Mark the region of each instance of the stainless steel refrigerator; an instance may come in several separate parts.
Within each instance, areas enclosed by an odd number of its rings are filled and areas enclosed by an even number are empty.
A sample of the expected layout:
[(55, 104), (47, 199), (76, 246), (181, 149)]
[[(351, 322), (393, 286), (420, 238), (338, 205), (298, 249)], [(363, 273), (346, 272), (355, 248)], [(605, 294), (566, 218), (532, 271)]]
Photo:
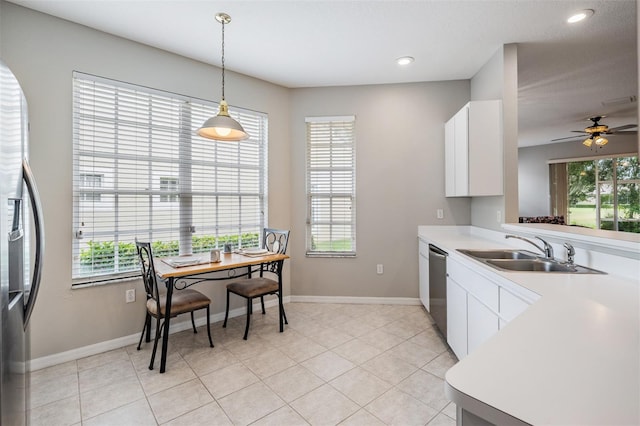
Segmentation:
[(29, 321), (36, 299), (40, 283), (44, 245), (44, 234), (40, 203), (34, 180), (28, 162), (28, 140), (29, 126), (26, 100), (17, 79), (4, 62), (0, 59), (0, 425), (22, 425), (27, 423), (28, 387), (28, 363), (30, 359)]

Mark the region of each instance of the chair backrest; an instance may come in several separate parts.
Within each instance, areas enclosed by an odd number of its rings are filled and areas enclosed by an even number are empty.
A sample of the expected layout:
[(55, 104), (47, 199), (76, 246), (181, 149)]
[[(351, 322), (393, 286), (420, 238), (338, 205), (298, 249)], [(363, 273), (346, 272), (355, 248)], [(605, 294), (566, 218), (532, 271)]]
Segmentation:
[[(142, 277), (145, 288), (147, 299), (154, 299), (159, 304), (159, 292), (155, 270), (153, 262), (153, 258), (151, 246), (151, 243), (147, 242), (142, 242), (136, 241), (136, 246), (140, 264)], [(160, 309), (158, 305), (158, 313)]]
[(263, 248), (270, 250), (268, 251), (276, 252), (280, 254), (285, 254), (287, 247), (290, 230), (282, 230), (271, 228), (263, 228)]
[[(285, 254), (287, 249), (290, 230), (282, 230), (271, 228), (263, 228), (263, 248), (267, 249), (267, 250), (281, 254)], [(260, 276), (262, 276), (263, 272), (270, 272), (278, 275), (284, 263), (283, 260), (261, 265), (260, 272)]]

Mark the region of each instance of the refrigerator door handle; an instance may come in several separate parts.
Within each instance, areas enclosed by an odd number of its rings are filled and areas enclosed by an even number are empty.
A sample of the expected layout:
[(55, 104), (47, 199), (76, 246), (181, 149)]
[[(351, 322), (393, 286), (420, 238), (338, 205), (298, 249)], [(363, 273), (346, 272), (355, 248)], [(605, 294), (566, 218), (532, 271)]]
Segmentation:
[(42, 214), (42, 208), (40, 203), (40, 199), (33, 174), (28, 162), (25, 158), (23, 161), (23, 178), (27, 188), (32, 209), (34, 222), (35, 234), (35, 255), (34, 268), (29, 296), (25, 306), (24, 319), (24, 327), (27, 327), (37, 296), (41, 280), (45, 241), (44, 236), (44, 224)]

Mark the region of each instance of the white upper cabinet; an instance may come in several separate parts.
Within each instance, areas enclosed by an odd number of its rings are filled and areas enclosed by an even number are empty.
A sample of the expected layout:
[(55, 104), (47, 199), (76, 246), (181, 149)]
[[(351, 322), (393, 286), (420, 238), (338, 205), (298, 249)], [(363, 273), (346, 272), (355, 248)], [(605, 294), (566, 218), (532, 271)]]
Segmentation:
[(472, 101), (468, 103), (445, 124), (445, 196), (450, 197), (489, 196), (503, 195), (503, 155), (502, 110), (500, 99), (487, 101)]

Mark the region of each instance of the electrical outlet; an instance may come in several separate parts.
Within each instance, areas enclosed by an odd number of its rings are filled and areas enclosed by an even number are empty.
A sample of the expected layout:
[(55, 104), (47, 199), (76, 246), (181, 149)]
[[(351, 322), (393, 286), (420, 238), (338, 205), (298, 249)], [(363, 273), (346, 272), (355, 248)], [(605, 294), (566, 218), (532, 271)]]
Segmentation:
[(443, 209), (437, 209), (437, 219), (442, 219), (444, 218), (444, 214)]
[(377, 264), (377, 267), (376, 268), (377, 274), (383, 274), (383, 264)]
[(497, 210), (497, 214), (496, 218), (498, 223), (501, 223), (502, 222), (502, 218), (501, 211), (499, 210)]
[(127, 289), (125, 295), (125, 299), (126, 303), (131, 303), (135, 302), (135, 289)]

